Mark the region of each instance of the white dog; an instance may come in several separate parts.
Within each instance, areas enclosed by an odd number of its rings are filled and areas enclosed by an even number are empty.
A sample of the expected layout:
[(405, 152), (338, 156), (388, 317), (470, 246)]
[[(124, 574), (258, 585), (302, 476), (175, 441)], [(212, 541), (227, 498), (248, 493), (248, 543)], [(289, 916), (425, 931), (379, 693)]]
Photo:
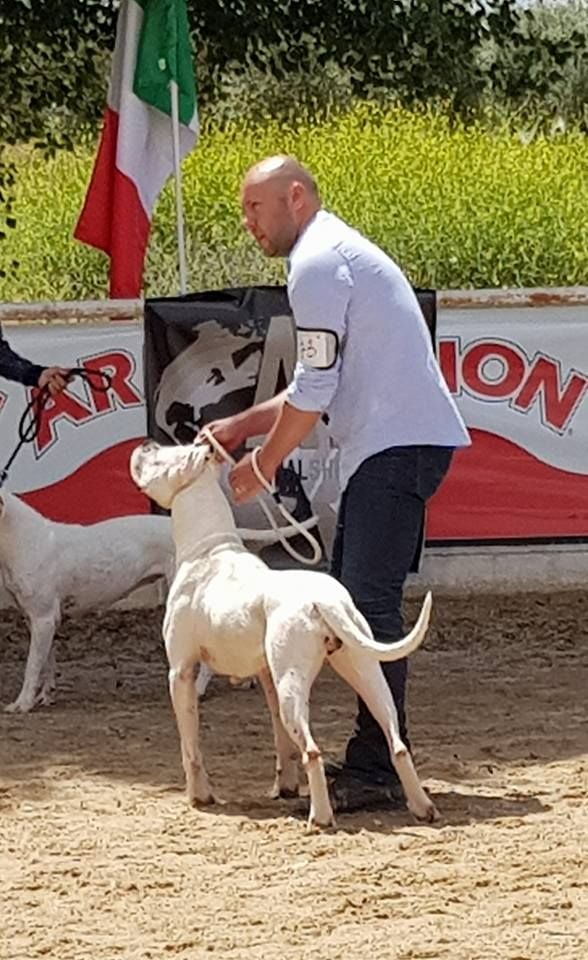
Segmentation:
[(420, 646), (428, 625), (432, 597), (428, 593), (415, 627), (407, 637), (391, 645), (376, 642), (365, 619), (355, 607), (346, 589), (328, 574), (300, 570), (272, 571), (261, 559), (246, 551), (236, 529), (231, 509), (218, 481), (218, 468), (206, 443), (165, 448), (149, 440), (133, 452), (129, 469), (136, 484), (164, 508), (171, 508), (178, 570), (168, 595), (163, 631), (169, 666), (170, 692), (178, 726), (189, 802), (207, 804), (214, 800), (199, 746), (198, 708), (193, 679), (194, 665), (201, 661), (209, 664), (217, 673), (239, 677), (258, 676), (264, 688), (272, 716), (277, 758), (274, 794), (291, 796), (298, 791), (297, 746), (310, 784), (310, 824), (327, 825), (334, 823), (321, 755), (310, 730), (308, 705), (311, 686), (326, 658), (363, 699), (383, 730), (410, 809), (420, 819), (431, 821), (437, 817), (435, 807), (422, 788), (406, 747), (399, 737), (396, 708), (379, 663), (404, 657)]
[(6, 707), (7, 711), (28, 712), (34, 705), (51, 703), (55, 687), (54, 635), (64, 613), (77, 614), (109, 607), (139, 587), (162, 578), (171, 583), (175, 570), (175, 552), (170, 519), (162, 516), (139, 515), (117, 518), (85, 526), (51, 522), (12, 494), (2, 490), (0, 494), (0, 566), (5, 588), (30, 622), (30, 643), (22, 689), (15, 702)]

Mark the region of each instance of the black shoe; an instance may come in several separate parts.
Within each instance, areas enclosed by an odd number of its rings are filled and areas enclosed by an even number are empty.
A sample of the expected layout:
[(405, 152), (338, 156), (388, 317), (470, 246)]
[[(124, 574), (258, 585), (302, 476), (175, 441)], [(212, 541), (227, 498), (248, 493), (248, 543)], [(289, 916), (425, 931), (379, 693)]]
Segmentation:
[(327, 774), (329, 794), (335, 812), (339, 813), (352, 812), (363, 810), (401, 810), (406, 809), (406, 800), (400, 783), (393, 782), (388, 784), (372, 783), (357, 778), (341, 765), (329, 764), (330, 769), (339, 768), (334, 775)]

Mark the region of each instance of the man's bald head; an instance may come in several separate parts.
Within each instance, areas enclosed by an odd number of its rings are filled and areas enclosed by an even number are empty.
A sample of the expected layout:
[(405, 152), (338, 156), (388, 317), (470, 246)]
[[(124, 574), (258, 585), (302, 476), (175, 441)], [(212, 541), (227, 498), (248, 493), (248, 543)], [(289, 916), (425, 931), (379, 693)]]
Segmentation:
[(297, 160), (292, 157), (284, 155), (276, 155), (262, 160), (253, 165), (246, 173), (243, 186), (249, 183), (266, 183), (270, 182), (284, 186), (298, 182), (312, 195), (318, 199), (319, 195), (318, 185), (312, 173)]
[(248, 170), (243, 181), (241, 199), (245, 225), (268, 256), (287, 256), (304, 228), (321, 206), (321, 202), (316, 180), (310, 172), (293, 157), (279, 155), (262, 159)]

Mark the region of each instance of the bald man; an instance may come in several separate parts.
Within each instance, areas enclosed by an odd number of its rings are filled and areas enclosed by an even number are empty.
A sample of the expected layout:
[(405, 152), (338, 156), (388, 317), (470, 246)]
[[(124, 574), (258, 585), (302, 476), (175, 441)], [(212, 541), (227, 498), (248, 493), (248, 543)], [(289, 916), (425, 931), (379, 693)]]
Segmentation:
[[(347, 587), (380, 642), (393, 642), (403, 634), (402, 590), (417, 549), (427, 501), (435, 493), (448, 470), (454, 449), (470, 443), (466, 428), (446, 386), (432, 348), (430, 336), (413, 289), (399, 267), (381, 249), (323, 207), (314, 175), (291, 156), (274, 156), (257, 163), (245, 175), (241, 197), (245, 226), (268, 257), (288, 257), (288, 295), (297, 330), (298, 359), (292, 382), (283, 393), (262, 404), (211, 425), (215, 436), (231, 451), (241, 446), (249, 436), (266, 435), (257, 460), (264, 476), (270, 481), (283, 461), (303, 441), (323, 414), (327, 414), (331, 441), (338, 448), (341, 497), (330, 571)], [(332, 801), (338, 812), (402, 806), (405, 800), (381, 730), (360, 699), (356, 724), (342, 763), (327, 765)], [(405, 707), (407, 661), (381, 665), (398, 709), (401, 738), (408, 744)], [(242, 503), (261, 491), (247, 454), (234, 468), (229, 478), (236, 501)]]

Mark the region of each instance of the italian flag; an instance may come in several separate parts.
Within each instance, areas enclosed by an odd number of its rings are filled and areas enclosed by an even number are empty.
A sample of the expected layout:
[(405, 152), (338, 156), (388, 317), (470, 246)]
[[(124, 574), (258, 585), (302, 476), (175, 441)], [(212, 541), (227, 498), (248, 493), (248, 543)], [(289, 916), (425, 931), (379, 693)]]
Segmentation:
[(185, 0), (123, 0), (120, 8), (104, 126), (87, 196), (74, 233), (76, 239), (102, 250), (110, 256), (110, 297), (115, 298), (137, 298), (141, 295), (143, 268), (153, 211), (158, 195), (174, 169), (170, 83), (174, 80), (178, 87), (180, 159), (195, 146), (198, 132), (197, 102)]

